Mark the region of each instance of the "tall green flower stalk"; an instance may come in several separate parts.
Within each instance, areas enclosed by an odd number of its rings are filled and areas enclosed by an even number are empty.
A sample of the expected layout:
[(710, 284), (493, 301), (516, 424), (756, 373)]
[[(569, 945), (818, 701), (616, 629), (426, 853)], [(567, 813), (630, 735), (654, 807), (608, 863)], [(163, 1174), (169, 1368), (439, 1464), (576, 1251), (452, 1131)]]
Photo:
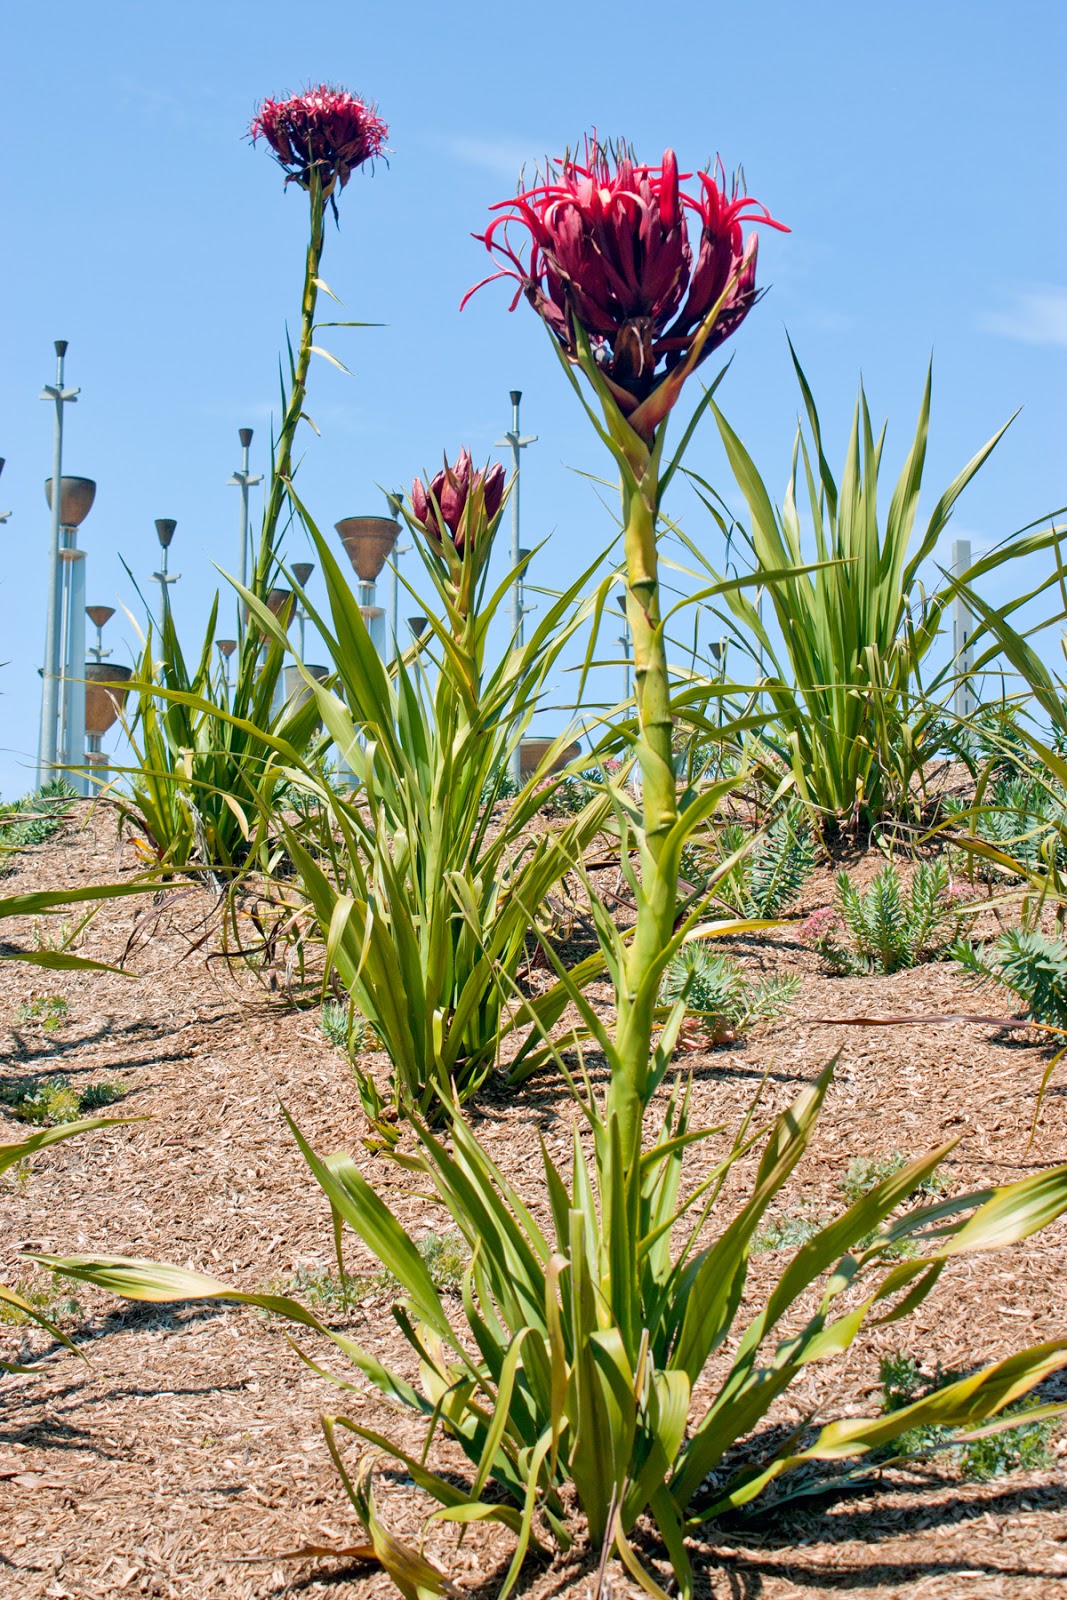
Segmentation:
[(325, 216), (328, 202), (337, 216), (336, 194), (346, 185), (352, 172), (382, 153), (388, 130), (373, 106), (339, 88), (324, 84), (278, 101), (264, 100), (250, 126), (252, 141), (264, 138), (286, 175), (286, 184), (295, 183), (308, 195), (310, 227), (301, 304), (300, 329), (295, 356), (290, 344), (290, 378), (281, 428), (277, 438), (253, 584), (255, 595), (265, 597), (276, 557), (277, 530), (291, 485), (293, 448), (299, 422), (303, 416), (311, 356), (315, 353), (315, 318), (319, 291), (323, 286), (320, 274), (325, 235)]
[(301, 303), (300, 331), (295, 356), (290, 345), (290, 377), (282, 423), (276, 442), (253, 582), (254, 593), (265, 596), (268, 588), (276, 549), (279, 522), (287, 501), (292, 475), (293, 447), (299, 423), (304, 414), (309, 367), (313, 351), (321, 262), (324, 244), (326, 199), (317, 169), (312, 169), (308, 182), (310, 230)]
[[(531, 188), (492, 209), (500, 212), (481, 238), (503, 263), (498, 273), (519, 283), (512, 308), (523, 294), (546, 323), (569, 378), (619, 469), (629, 625), (633, 642), (642, 815), (629, 821), (637, 846), (641, 872), (633, 884), (638, 909), (634, 936), (619, 957), (616, 979), (617, 1029), (606, 1121), (616, 1119), (628, 1183), (638, 1182), (643, 1113), (668, 1064), (653, 1047), (659, 984), (674, 929), (681, 848), (695, 818), (680, 825), (673, 763), (671, 693), (659, 588), (657, 526), (661, 499), (711, 394), (701, 400), (672, 461), (663, 466), (668, 419), (692, 370), (736, 329), (756, 300), (757, 236), (743, 237), (744, 218), (783, 228), (735, 183), (728, 195), (721, 172), (701, 171), (697, 195), (682, 189), (675, 152), (667, 150), (659, 168), (636, 164), (626, 148), (604, 149), (594, 139), (586, 148), (584, 164), (568, 157)], [(524, 260), (507, 237), (516, 226), (529, 234), (530, 253)], [(600, 406), (599, 419), (586, 398), (574, 369), (585, 375)], [(701, 226), (695, 258), (686, 213), (695, 213)]]

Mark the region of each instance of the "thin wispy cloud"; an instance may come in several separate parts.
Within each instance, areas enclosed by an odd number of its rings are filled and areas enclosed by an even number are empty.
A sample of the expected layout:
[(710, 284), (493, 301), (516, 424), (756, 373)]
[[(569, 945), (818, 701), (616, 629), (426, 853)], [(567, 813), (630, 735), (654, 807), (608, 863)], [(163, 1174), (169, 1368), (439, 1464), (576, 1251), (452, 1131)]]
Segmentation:
[(1000, 311), (984, 313), (979, 324), (984, 331), (1030, 344), (1045, 347), (1067, 346), (1067, 286), (1051, 284), (1037, 284), (1014, 293), (1008, 306)]
[(514, 180), (525, 165), (529, 172), (539, 165), (543, 165), (549, 146), (534, 139), (527, 140), (510, 137), (493, 138), (487, 137), (450, 136), (444, 142), (450, 154), (458, 161)]

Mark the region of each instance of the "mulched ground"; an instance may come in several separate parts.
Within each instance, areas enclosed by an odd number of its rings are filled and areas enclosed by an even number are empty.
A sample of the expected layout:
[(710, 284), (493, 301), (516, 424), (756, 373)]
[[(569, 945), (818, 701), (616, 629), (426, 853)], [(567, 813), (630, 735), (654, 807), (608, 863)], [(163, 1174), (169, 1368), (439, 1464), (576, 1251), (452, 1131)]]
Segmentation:
[[(0, 1084), (65, 1073), (76, 1087), (107, 1081), (124, 1086), (123, 1112), (152, 1119), (57, 1146), (0, 1183), (0, 1280), (38, 1282), (19, 1260), (20, 1251), (117, 1252), (180, 1262), (250, 1290), (314, 1277), (332, 1265), (329, 1213), (281, 1119), (281, 1099), (320, 1152), (348, 1147), (414, 1232), (443, 1224), (394, 1167), (361, 1151), (362, 1120), (346, 1060), (322, 1038), (315, 1012), (294, 1009), (268, 987), (269, 974), (229, 967), (203, 937), (212, 906), (209, 890), (193, 888), (150, 916), (132, 900), (106, 905), (80, 940), (80, 954), (117, 962), (132, 941), (128, 976), (46, 973), (15, 962), (0, 963)], [(0, 1378), (0, 1595), (61, 1600), (119, 1593), (200, 1598), (395, 1594), (385, 1576), (357, 1562), (280, 1559), (294, 1547), (359, 1543), (360, 1535), (321, 1440), (319, 1413), (344, 1410), (417, 1449), (419, 1434), (370, 1395), (340, 1392), (302, 1363), (277, 1321), (250, 1310), (132, 1306), (81, 1287), (63, 1319), (87, 1363), (38, 1333), (0, 1322), (0, 1354), (46, 1357), (35, 1373)], [(947, 964), (871, 979), (831, 979), (788, 931), (731, 947), (754, 970), (799, 970), (803, 994), (784, 1019), (738, 1045), (693, 1057), (697, 1119), (733, 1130), (765, 1073), (765, 1106), (782, 1106), (839, 1050), (841, 1062), (814, 1142), (782, 1209), (794, 1216), (840, 1205), (838, 1187), (852, 1157), (917, 1151), (959, 1137), (947, 1171), (960, 1190), (1009, 1181), (1065, 1157), (1066, 1077), (1049, 1088), (1033, 1148), (1027, 1142), (1048, 1049), (1029, 1036), (958, 1021), (935, 1025), (930, 1016), (1006, 1008), (974, 994)], [(1014, 1474), (976, 1485), (932, 1466), (920, 1474), (890, 1474), (872, 1489), (714, 1527), (696, 1553), (703, 1596), (781, 1600), (836, 1592), (898, 1600), (1028, 1600), (1067, 1594), (1067, 1488), (1061, 1470)], [(898, 1349), (945, 1367), (971, 1366), (1065, 1331), (1067, 1225), (1060, 1223), (1020, 1249), (951, 1266), (915, 1317), (867, 1335), (843, 1361), (815, 1368), (774, 1419), (788, 1424), (818, 1405), (827, 1417), (876, 1409), (879, 1357)], [(473, 1114), (480, 1134), (510, 1178), (540, 1207), (533, 1128), (563, 1157), (570, 1137), (571, 1109), (557, 1079), (546, 1074), (517, 1094), (491, 1088)], [(113, 813), (83, 809), (50, 844), (26, 853), (0, 887), (4, 893), (109, 881), (133, 863), (118, 857)], [(429, 1534), (425, 1549), (469, 1596), (493, 1600), (507, 1571), (508, 1537), (473, 1529), (463, 1543), (440, 1527)], [(347, 1326), (376, 1353), (407, 1369), (406, 1349), (389, 1315), (390, 1297), (370, 1286)], [(575, 1557), (528, 1568), (519, 1591), (529, 1600), (592, 1594), (595, 1572)], [(416, 1540), (427, 1508), (407, 1481), (383, 1463), (376, 1483), (380, 1512), (394, 1533)], [(51, 1036), (16, 1019), (31, 995), (64, 995), (70, 1008), (67, 1024)], [(771, 1251), (755, 1257), (746, 1300), (753, 1303), (788, 1257)], [(908, 1026), (848, 1026), (821, 1018), (922, 1017)], [(805, 895), (804, 910), (830, 901), (830, 873), (819, 874)], [(641, 1592), (614, 1566), (608, 1578), (613, 1600)], [(15, 945), (33, 943), (33, 928), (5, 921), (2, 936)], [(22, 1127), (0, 1110), (0, 1141), (17, 1137)], [(459, 1468), (462, 1457), (434, 1444), (434, 1463)]]

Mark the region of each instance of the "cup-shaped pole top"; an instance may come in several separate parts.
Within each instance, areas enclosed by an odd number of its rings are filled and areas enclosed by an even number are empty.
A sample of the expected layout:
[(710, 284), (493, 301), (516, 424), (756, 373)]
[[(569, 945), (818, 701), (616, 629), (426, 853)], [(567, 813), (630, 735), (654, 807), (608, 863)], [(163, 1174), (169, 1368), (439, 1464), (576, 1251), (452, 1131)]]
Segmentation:
[(400, 531), (400, 524), (395, 519), (379, 517), (351, 517), (340, 520), (335, 526), (350, 561), (360, 581), (369, 584), (375, 583), (395, 545)]
[[(63, 527), (75, 528), (81, 525), (94, 503), (97, 485), (95, 481), (87, 478), (64, 475), (60, 480), (59, 511), (60, 522)], [(52, 478), (45, 481), (45, 493), (48, 505), (52, 508)]]

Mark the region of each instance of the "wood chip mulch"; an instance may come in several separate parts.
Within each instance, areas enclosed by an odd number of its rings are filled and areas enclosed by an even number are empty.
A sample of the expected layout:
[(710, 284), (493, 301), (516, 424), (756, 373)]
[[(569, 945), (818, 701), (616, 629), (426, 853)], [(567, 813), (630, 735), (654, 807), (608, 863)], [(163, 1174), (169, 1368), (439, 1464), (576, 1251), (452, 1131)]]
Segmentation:
[[(80, 954), (116, 963), (132, 940), (131, 976), (51, 972), (0, 962), (0, 1085), (64, 1074), (76, 1088), (106, 1081), (124, 1087), (121, 1113), (151, 1119), (55, 1146), (0, 1182), (0, 1282), (47, 1285), (18, 1259), (22, 1251), (123, 1253), (187, 1264), (249, 1291), (316, 1278), (333, 1264), (329, 1214), (281, 1118), (283, 1101), (319, 1152), (349, 1148), (413, 1231), (443, 1226), (398, 1170), (361, 1150), (363, 1124), (348, 1065), (317, 1028), (317, 1012), (287, 1006), (258, 973), (228, 965), (204, 934), (213, 911), (210, 890), (194, 887), (152, 918), (133, 899), (105, 905), (79, 941)], [(320, 1413), (346, 1411), (417, 1450), (421, 1435), (371, 1394), (340, 1391), (301, 1362), (278, 1321), (247, 1308), (135, 1306), (78, 1285), (61, 1318), (85, 1362), (37, 1331), (0, 1322), (0, 1355), (42, 1361), (32, 1373), (0, 1378), (0, 1595), (35, 1600), (142, 1594), (188, 1599), (394, 1595), (384, 1574), (355, 1560), (281, 1560), (306, 1544), (343, 1547), (362, 1539), (317, 1427)], [(839, 1050), (840, 1064), (817, 1134), (785, 1204), (814, 1212), (840, 1205), (839, 1185), (852, 1157), (916, 1152), (958, 1138), (946, 1172), (960, 1190), (1007, 1182), (1067, 1157), (1067, 1072), (1048, 1087), (1033, 1147), (1027, 1143), (1049, 1048), (1033, 1035), (960, 1021), (886, 1026), (827, 1024), (825, 1018), (975, 1013), (975, 995), (947, 963), (869, 979), (830, 979), (788, 930), (731, 946), (752, 970), (798, 970), (802, 996), (782, 1020), (729, 1048), (692, 1056), (696, 1120), (733, 1130), (765, 1074), (767, 1107), (783, 1105)], [(844, 1497), (794, 1502), (775, 1513), (715, 1526), (693, 1550), (702, 1596), (719, 1600), (809, 1600), (836, 1592), (883, 1600), (1047, 1600), (1067, 1594), (1067, 1483), (1060, 1468), (970, 1483), (933, 1464)], [(813, 1368), (774, 1418), (781, 1423), (878, 1409), (878, 1358), (897, 1349), (947, 1369), (991, 1361), (1024, 1344), (1063, 1336), (1067, 1322), (1067, 1224), (1060, 1222), (1023, 1247), (951, 1266), (916, 1316), (866, 1335), (843, 1360)], [(518, 1093), (493, 1085), (472, 1113), (480, 1134), (515, 1185), (541, 1205), (534, 1128), (565, 1158), (572, 1116), (562, 1083), (546, 1073)], [(113, 881), (119, 868), (113, 815), (82, 807), (54, 840), (19, 857), (0, 893)], [(453, 1530), (431, 1528), (424, 1550), (474, 1600), (498, 1595), (510, 1555), (510, 1537), (494, 1529)], [(527, 1600), (582, 1600), (595, 1589), (595, 1563), (573, 1554), (547, 1565), (529, 1562), (519, 1592)], [(409, 1371), (406, 1348), (390, 1316), (391, 1297), (372, 1285), (345, 1325), (375, 1353)], [(383, 1460), (376, 1482), (380, 1513), (392, 1532), (417, 1542), (427, 1507), (412, 1484)], [(18, 1006), (35, 995), (62, 995), (70, 1005), (66, 1024), (51, 1034), (18, 1020)], [(771, 1251), (755, 1256), (746, 1301), (754, 1304), (788, 1257)], [(641, 1591), (613, 1563), (603, 1600), (635, 1600)], [(829, 873), (809, 885), (804, 911), (831, 899)], [(32, 926), (4, 923), (8, 944), (32, 945)], [(434, 1463), (463, 1471), (455, 1447), (434, 1445)], [(0, 1107), (0, 1141), (16, 1138), (23, 1127)], [(318, 1346), (307, 1353), (340, 1370)], [(351, 1269), (372, 1270), (353, 1250)]]

